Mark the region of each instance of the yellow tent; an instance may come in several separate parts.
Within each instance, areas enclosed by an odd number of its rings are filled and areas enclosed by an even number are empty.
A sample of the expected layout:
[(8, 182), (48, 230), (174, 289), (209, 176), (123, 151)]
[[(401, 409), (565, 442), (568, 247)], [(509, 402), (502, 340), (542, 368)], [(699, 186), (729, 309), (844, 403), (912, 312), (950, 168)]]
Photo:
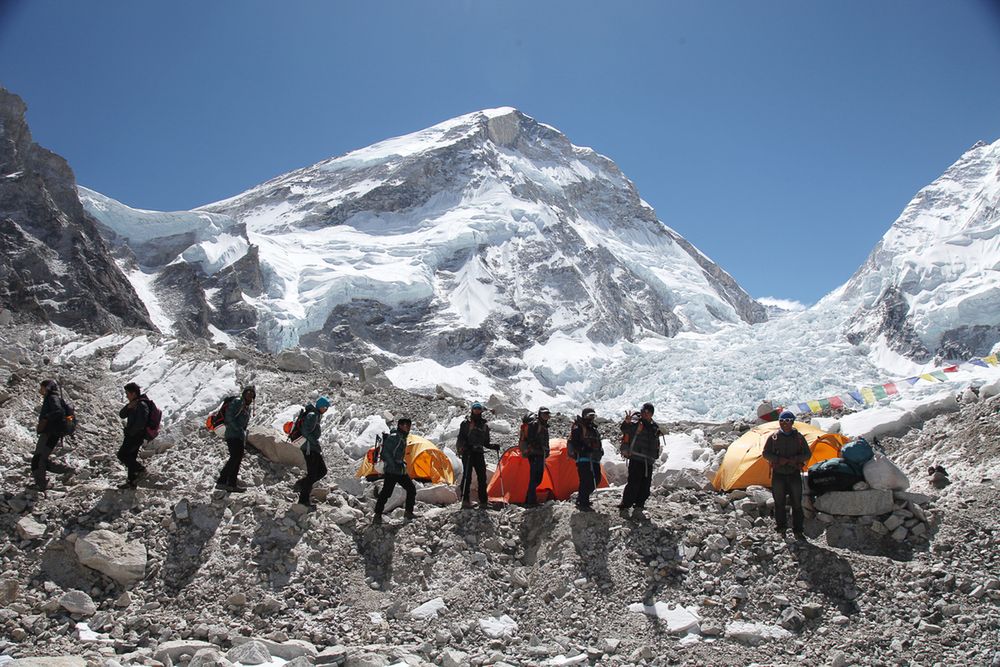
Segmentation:
[[(417, 481), (437, 483), (454, 484), (454, 473), (450, 460), (435, 444), (424, 438), (410, 433), (408, 437), (405, 455), (405, 461), (408, 473), (411, 478)], [(355, 476), (361, 478), (373, 477), (377, 478), (379, 474), (375, 472), (372, 460), (374, 456), (374, 448), (371, 448), (362, 460), (361, 464)]]
[[(726, 491), (745, 488), (752, 485), (771, 487), (771, 468), (762, 455), (766, 439), (781, 427), (777, 421), (757, 426), (745, 433), (730, 445), (712, 483), (715, 489)], [(827, 433), (810, 424), (796, 421), (793, 425), (805, 438), (813, 454), (803, 469), (818, 462), (839, 456), (841, 447), (850, 440), (839, 434)]]

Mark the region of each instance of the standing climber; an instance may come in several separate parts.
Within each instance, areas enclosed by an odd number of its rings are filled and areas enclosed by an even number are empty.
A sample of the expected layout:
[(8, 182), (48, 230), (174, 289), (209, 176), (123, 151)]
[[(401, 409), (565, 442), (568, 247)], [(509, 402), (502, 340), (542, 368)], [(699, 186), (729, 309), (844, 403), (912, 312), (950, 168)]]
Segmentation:
[(638, 415), (628, 412), (621, 425), (622, 437), (622, 456), (628, 460), (628, 475), (619, 509), (620, 514), (625, 516), (630, 508), (634, 508), (634, 514), (642, 514), (646, 501), (649, 497), (653, 471), (660, 454), (660, 429), (657, 423), (653, 421), (654, 407), (652, 403), (644, 403)]
[(407, 471), (405, 460), (407, 442), (411, 426), (411, 420), (405, 417), (399, 419), (396, 428), (383, 438), (382, 443), (381, 456), (384, 463), (384, 481), (375, 506), (373, 524), (381, 524), (383, 510), (394, 489), (397, 484), (403, 488), (406, 492), (404, 520), (408, 521), (415, 518), (414, 509), (416, 494), (416, 488)]
[(795, 418), (793, 412), (785, 410), (779, 416), (779, 430), (767, 438), (763, 450), (763, 456), (771, 466), (772, 477), (771, 488), (773, 497), (777, 532), (783, 536), (787, 532), (786, 496), (791, 498), (793, 532), (796, 539), (804, 539), (804, 514), (802, 506), (802, 484), (801, 473), (803, 465), (810, 459), (811, 455), (806, 439), (794, 426)]
[(254, 386), (247, 386), (241, 391), (241, 396), (230, 401), (225, 411), (224, 419), (226, 444), (229, 452), (229, 457), (222, 469), (218, 478), (215, 488), (232, 493), (237, 492), (245, 492), (247, 488), (238, 481), (238, 474), (245, 450), (247, 430), (252, 413), (252, 405), (257, 395)]
[(330, 401), (327, 397), (323, 396), (316, 401), (315, 406), (310, 404), (305, 407), (305, 414), (302, 426), (302, 436), (305, 441), (300, 447), (303, 453), (306, 465), (306, 475), (296, 483), (294, 488), (299, 491), (299, 504), (311, 509), (315, 507), (311, 502), (310, 498), (313, 485), (327, 474), (327, 468), (322, 454), (320, 442), (321, 432), (321, 419), (331, 405)]
[(484, 407), (480, 402), (475, 402), (471, 405), (469, 417), (461, 423), (455, 449), (463, 463), (463, 476), (461, 484), (462, 494), (462, 509), (472, 508), (469, 498), (473, 469), (477, 477), (479, 509), (484, 510), (488, 509), (485, 453), (485, 449), (499, 450), (498, 446), (490, 444), (490, 429), (483, 415)]
[(537, 487), (541, 483), (545, 468), (545, 462), (549, 454), (549, 431), (548, 424), (550, 417), (550, 412), (548, 408), (542, 406), (537, 412), (536, 418), (525, 423), (525, 435), (520, 445), (521, 454), (529, 461), (529, 477), (525, 505), (529, 507), (537, 506)]
[(127, 402), (120, 410), (119, 417), (126, 420), (124, 426), (123, 442), (117, 453), (118, 460), (125, 466), (127, 473), (126, 481), (119, 488), (135, 488), (138, 481), (146, 472), (145, 467), (138, 462), (138, 456), (146, 436), (146, 426), (149, 419), (150, 411), (148, 401), (142, 400), (142, 393), (140, 387), (133, 381), (124, 386)]
[(596, 413), (593, 408), (584, 408), (579, 416), (573, 423), (568, 444), (568, 451), (571, 458), (575, 459), (580, 482), (578, 494), (577, 507), (580, 511), (587, 512), (594, 511), (589, 497), (601, 480), (601, 459), (603, 455), (602, 438), (595, 423)]
[(57, 383), (53, 380), (43, 380), (39, 386), (39, 395), (43, 398), (35, 429), (38, 437), (30, 466), (35, 488), (41, 492), (48, 489), (47, 472), (66, 472), (70, 469), (51, 460), (50, 457), (55, 449), (60, 443), (65, 431), (66, 410)]

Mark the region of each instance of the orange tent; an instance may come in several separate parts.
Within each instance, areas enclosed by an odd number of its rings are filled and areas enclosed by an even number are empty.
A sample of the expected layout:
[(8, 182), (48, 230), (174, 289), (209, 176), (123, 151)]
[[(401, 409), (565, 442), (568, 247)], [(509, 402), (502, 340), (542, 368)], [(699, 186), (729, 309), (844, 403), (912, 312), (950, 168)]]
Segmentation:
[[(567, 500), (579, 489), (579, 478), (575, 461), (569, 457), (565, 439), (550, 439), (550, 454), (546, 460), (542, 480), (537, 489), (538, 502), (543, 502), (548, 499)], [(522, 456), (518, 447), (514, 446), (505, 451), (501, 458), (498, 466), (488, 484), (487, 492), (490, 500), (518, 503), (523, 503), (526, 497), (530, 471), (528, 460)], [(596, 485), (600, 488), (609, 486), (602, 467), (600, 482)]]
[[(746, 432), (730, 445), (714, 478), (712, 484), (716, 490), (729, 491), (733, 489), (742, 489), (752, 485), (771, 487), (771, 468), (762, 455), (765, 442), (781, 425), (777, 422), (770, 422), (755, 427)], [(842, 445), (848, 442), (848, 438), (840, 434), (827, 433), (808, 423), (795, 421), (794, 426), (805, 438), (813, 455), (803, 467), (803, 470), (818, 462), (839, 456)]]
[[(410, 433), (408, 437), (404, 458), (408, 475), (415, 481), (450, 484), (454, 483), (454, 472), (450, 461), (444, 453), (432, 442), (420, 436)], [(374, 448), (370, 448), (356, 473), (357, 478), (379, 479), (381, 475), (375, 471), (373, 460), (374, 456)]]

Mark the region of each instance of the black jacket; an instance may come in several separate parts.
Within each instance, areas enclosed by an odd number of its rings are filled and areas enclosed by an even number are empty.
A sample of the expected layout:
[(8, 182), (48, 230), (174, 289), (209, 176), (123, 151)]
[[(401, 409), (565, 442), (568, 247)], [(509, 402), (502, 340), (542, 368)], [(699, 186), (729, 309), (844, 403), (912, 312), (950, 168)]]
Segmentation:
[(656, 461), (660, 455), (660, 444), (659, 440), (660, 428), (654, 420), (647, 422), (641, 419), (637, 423), (629, 422), (622, 422), (621, 429), (624, 435), (628, 433), (629, 441), (627, 448), (622, 448), (629, 453), (629, 458)]
[(540, 456), (547, 459), (549, 452), (549, 431), (547, 423), (543, 423), (540, 419), (528, 425), (527, 430), (527, 434), (523, 443), (522, 454), (527, 457), (535, 457)]
[[(780, 429), (767, 438), (763, 451), (763, 457), (770, 463), (775, 474), (791, 474), (800, 473), (803, 465), (808, 461), (811, 455), (806, 439), (794, 428), (787, 434)], [(778, 458), (790, 460), (790, 463), (778, 464)]]
[(140, 398), (139, 400), (126, 404), (121, 410), (119, 414), (120, 418), (126, 419), (126, 423), (124, 427), (124, 434), (127, 439), (145, 437), (145, 431), (149, 416), (149, 410), (148, 403)]
[(38, 421), (36, 428), (36, 432), (40, 434), (57, 435), (62, 435), (65, 427), (65, 411), (58, 390), (53, 388), (49, 390), (44, 397), (42, 405), (39, 412)]
[(464, 456), (468, 453), (481, 453), (486, 449), (498, 449), (490, 443), (490, 430), (487, 423), (484, 419), (474, 420), (471, 416), (461, 423), (456, 443), (456, 450), (459, 456)]
[(578, 418), (572, 426), (568, 445), (570, 457), (579, 460), (589, 460), (593, 462), (599, 462), (603, 454), (602, 439), (598, 429), (593, 423)]

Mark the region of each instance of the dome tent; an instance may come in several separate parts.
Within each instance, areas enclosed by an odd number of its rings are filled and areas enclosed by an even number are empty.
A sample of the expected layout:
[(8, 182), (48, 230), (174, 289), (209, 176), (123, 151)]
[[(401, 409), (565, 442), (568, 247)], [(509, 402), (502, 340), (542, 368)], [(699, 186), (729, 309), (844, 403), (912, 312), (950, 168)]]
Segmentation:
[[(569, 457), (566, 439), (550, 439), (550, 453), (546, 460), (542, 478), (537, 490), (538, 502), (543, 502), (548, 499), (567, 500), (579, 489), (579, 478), (575, 461)], [(528, 460), (522, 456), (518, 447), (514, 446), (506, 450), (501, 457), (499, 464), (488, 484), (487, 491), (490, 500), (506, 502), (523, 503), (526, 497), (530, 469)], [(598, 488), (608, 487), (608, 482), (602, 466), (601, 477), (597, 484)]]
[[(435, 483), (454, 484), (455, 478), (452, 465), (446, 454), (433, 443), (425, 438), (412, 434), (408, 434), (405, 456), (405, 461), (408, 474), (415, 481)], [(378, 479), (381, 475), (375, 471), (373, 462), (374, 454), (374, 448), (370, 448), (365, 455), (355, 476), (361, 478)]]

